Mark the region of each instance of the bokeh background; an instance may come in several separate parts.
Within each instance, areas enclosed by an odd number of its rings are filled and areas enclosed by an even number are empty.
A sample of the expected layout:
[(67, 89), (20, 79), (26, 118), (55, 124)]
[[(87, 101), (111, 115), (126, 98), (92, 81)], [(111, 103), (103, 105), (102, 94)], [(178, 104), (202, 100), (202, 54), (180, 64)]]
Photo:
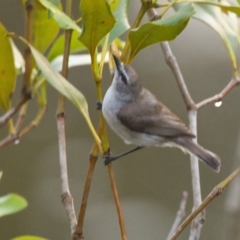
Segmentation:
[[(55, 118), (58, 94), (50, 85), (48, 91), (48, 110), (39, 127), (24, 137), (18, 145), (11, 144), (0, 151), (0, 169), (5, 173), (0, 183), (0, 195), (15, 192), (25, 197), (29, 201), (29, 206), (21, 212), (0, 219), (0, 239), (6, 240), (23, 234), (37, 235), (50, 239), (70, 239), (70, 231), (68, 218), (61, 202), (60, 172), (58, 157), (58, 146), (56, 122)], [(189, 157), (177, 149), (165, 148), (146, 148), (113, 163), (120, 198), (124, 214), (127, 232), (129, 239), (165, 239), (170, 229), (178, 209), (183, 189), (189, 192), (189, 198), (186, 211), (190, 213), (192, 206), (192, 195)], [(180, 66), (193, 99), (198, 102), (219, 92), (230, 80), (232, 76), (232, 69), (228, 54), (219, 36), (207, 26), (195, 20), (191, 20), (188, 26), (179, 37), (170, 44)], [(233, 170), (232, 164), (237, 150), (237, 142), (240, 127), (239, 88), (235, 88), (224, 100), (222, 106), (217, 109), (212, 103), (200, 110), (198, 116), (198, 139), (201, 144), (212, 151), (217, 153), (222, 159), (222, 167), (219, 175), (213, 172), (205, 164), (200, 164), (202, 192), (203, 198), (222, 180)], [(120, 232), (107, 169), (103, 164), (103, 160), (99, 158), (93, 179), (84, 226), (84, 232), (86, 239), (120, 239)], [(187, 112), (173, 75), (165, 62), (159, 45), (154, 45), (140, 52), (134, 60), (132, 64), (139, 74), (143, 86), (150, 90), (186, 123), (188, 123)], [(88, 159), (93, 139), (82, 116), (70, 102), (67, 102), (66, 127), (68, 162), (70, 182), (70, 189), (74, 198), (75, 207), (78, 214), (88, 163)], [(226, 239), (223, 233), (228, 219), (223, 205), (229, 191), (226, 191), (207, 207), (206, 221), (202, 231), (201, 239)], [(69, 80), (87, 97), (91, 118), (96, 127), (98, 123), (99, 114), (95, 109), (96, 91), (90, 66), (72, 68), (69, 73)], [(23, 35), (24, 31), (24, 11), (19, 0), (0, 1), (0, 20), (8, 30)], [(109, 129), (109, 135), (112, 152), (117, 154), (130, 148)], [(135, 0), (130, 3), (129, 15), (131, 24), (140, 7), (140, 1)], [(25, 124), (29, 123), (34, 117), (37, 112), (36, 100), (32, 100)], [(103, 91), (105, 92), (111, 81), (109, 71), (106, 65), (103, 81)], [(20, 93), (21, 79), (18, 78), (17, 89), (13, 99), (17, 99)], [(74, 15), (78, 17), (78, 1), (74, 1)], [(188, 239), (189, 229), (186, 229), (179, 239)], [(5, 128), (0, 130), (0, 140), (8, 133)], [(23, 49), (22, 45), (17, 42), (18, 48)]]

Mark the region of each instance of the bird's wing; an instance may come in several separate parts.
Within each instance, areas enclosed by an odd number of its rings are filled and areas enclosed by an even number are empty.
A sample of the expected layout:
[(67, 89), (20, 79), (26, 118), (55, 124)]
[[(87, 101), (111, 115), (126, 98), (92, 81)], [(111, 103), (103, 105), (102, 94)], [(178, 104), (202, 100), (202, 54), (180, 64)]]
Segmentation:
[(149, 91), (146, 92), (152, 96), (149, 101), (146, 101), (146, 93), (143, 100), (143, 97), (132, 103), (128, 104), (120, 109), (118, 113), (118, 118), (121, 123), (133, 131), (143, 133), (159, 136), (167, 137), (172, 138), (182, 136), (195, 137), (188, 129), (182, 121), (165, 106), (159, 102)]

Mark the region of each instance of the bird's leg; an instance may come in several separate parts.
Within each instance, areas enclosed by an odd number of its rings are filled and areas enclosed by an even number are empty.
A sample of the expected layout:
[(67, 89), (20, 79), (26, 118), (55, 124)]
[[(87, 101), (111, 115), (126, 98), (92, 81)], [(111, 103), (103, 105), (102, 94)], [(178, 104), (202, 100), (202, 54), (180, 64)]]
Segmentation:
[(133, 152), (134, 152), (143, 148), (143, 146), (139, 146), (129, 151), (123, 153), (119, 155), (113, 156), (104, 156), (104, 164), (106, 165), (113, 161), (118, 159)]
[(100, 101), (96, 101), (96, 108), (97, 110), (101, 110), (102, 108), (102, 102)]

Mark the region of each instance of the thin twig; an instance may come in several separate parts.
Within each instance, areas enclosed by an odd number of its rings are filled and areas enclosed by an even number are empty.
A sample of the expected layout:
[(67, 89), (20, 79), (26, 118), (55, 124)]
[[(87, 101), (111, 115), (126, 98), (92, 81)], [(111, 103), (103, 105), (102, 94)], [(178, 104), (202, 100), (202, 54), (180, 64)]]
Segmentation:
[[(115, 203), (117, 210), (119, 222), (122, 238), (122, 240), (127, 240), (127, 237), (124, 222), (123, 215), (119, 199), (115, 180), (113, 170), (111, 166), (108, 166), (108, 170), (111, 184), (114, 197)], [(106, 127), (106, 123), (104, 118), (102, 112), (100, 112), (100, 120), (102, 127), (102, 143), (103, 153), (105, 154), (109, 152), (109, 144)], [(102, 84), (100, 73), (98, 70), (96, 72), (93, 67), (94, 63), (93, 61), (92, 64), (93, 73), (96, 85), (98, 101), (102, 101), (102, 87), (101, 82)]]
[(34, 120), (27, 126), (21, 131), (17, 134), (11, 135), (9, 135), (4, 139), (0, 141), (0, 149), (9, 144), (15, 141), (19, 141), (21, 138), (32, 130), (36, 128), (39, 124), (39, 123), (44, 115), (44, 114), (46, 110), (46, 106), (42, 106), (39, 110), (39, 111)]
[(222, 100), (234, 87), (240, 84), (240, 78), (239, 77), (235, 78), (231, 79), (231, 80), (227, 85), (220, 93), (215, 95), (215, 96), (208, 98), (196, 104), (197, 109), (199, 109), (208, 104), (213, 102), (217, 102)]
[(118, 214), (120, 226), (120, 228), (122, 240), (127, 240), (126, 230), (125, 227), (123, 213), (122, 211), (120, 202), (117, 190), (117, 188), (114, 175), (112, 168), (112, 163), (108, 164), (108, 170), (111, 182), (111, 185), (114, 196), (116, 206)]
[[(172, 71), (174, 75), (181, 93), (188, 110), (192, 110), (196, 109), (195, 103), (194, 103), (188, 90), (184, 79), (177, 61), (175, 56), (173, 55), (172, 51), (168, 42), (161, 42), (160, 45), (164, 54), (164, 57), (167, 64), (168, 64)], [(153, 19), (158, 18), (158, 15), (155, 9), (151, 8), (147, 11), (149, 18), (149, 19)]]
[[(71, 234), (73, 235), (76, 228), (77, 221), (76, 218), (73, 201), (73, 198), (70, 192), (69, 185), (68, 177), (67, 162), (66, 145), (65, 126), (65, 97), (61, 94), (59, 94), (57, 113), (57, 125), (58, 131), (59, 149), (59, 153), (60, 169), (61, 175), (62, 201), (66, 210), (70, 222)], [(62, 74), (67, 80), (68, 72), (68, 64), (72, 31), (70, 28), (69, 30), (65, 30), (65, 39), (63, 59), (62, 70)], [(68, 10), (67, 14), (71, 17), (71, 12), (72, 6), (71, 8), (72, 1), (68, 0), (66, 3), (66, 9)]]
[(62, 200), (63, 203), (67, 212), (70, 222), (71, 231), (72, 235), (75, 230), (76, 226), (76, 219), (73, 202), (73, 199), (69, 189), (68, 175), (67, 166), (66, 147), (65, 130), (65, 118), (58, 115), (57, 118), (58, 135), (59, 143), (59, 158), (60, 164), (61, 174)]
[[(161, 42), (160, 45), (162, 49), (165, 59), (166, 63), (168, 64), (172, 71), (174, 75), (188, 111), (189, 121), (189, 126), (190, 130), (196, 137), (195, 142), (197, 138), (197, 111), (196, 106), (189, 92), (184, 79), (177, 61), (171, 50), (170, 46), (168, 42)], [(193, 190), (194, 210), (200, 205), (202, 200), (201, 197), (201, 188), (200, 179), (199, 166), (199, 162), (197, 156), (190, 155), (191, 164), (192, 186)], [(192, 224), (190, 232), (190, 240), (193, 235), (198, 239), (200, 235), (200, 231), (203, 225), (202, 216), (201, 216)], [(155, 19), (158, 15), (155, 9), (152, 8), (148, 10), (149, 19)]]
[(169, 233), (167, 237), (167, 240), (170, 240), (171, 237), (174, 233), (178, 227), (181, 222), (183, 218), (184, 216), (185, 218), (185, 212), (188, 196), (188, 194), (185, 190), (182, 194), (182, 198), (180, 204), (179, 209), (177, 213), (176, 217)]
[(213, 189), (210, 193), (203, 201), (184, 221), (178, 228), (170, 240), (175, 240), (180, 234), (190, 223), (199, 213), (203, 211), (206, 206), (215, 198), (223, 192), (224, 190), (229, 184), (240, 172), (240, 167), (238, 168), (224, 180), (219, 184), (213, 188)]
[(0, 127), (4, 126), (8, 121), (21, 107), (22, 106), (30, 99), (31, 99), (31, 94), (27, 93), (28, 94), (22, 94), (22, 95), (18, 103), (2, 116), (0, 118)]
[[(221, 240), (229, 239), (233, 240), (240, 239), (240, 186), (240, 175), (238, 175), (233, 183), (229, 186), (226, 197), (224, 206), (225, 210), (226, 228), (225, 226), (224, 232), (222, 236)], [(233, 169), (237, 169), (235, 168), (240, 165), (240, 131), (239, 131), (237, 144), (236, 145), (236, 151), (233, 163)]]
[[(22, 92), (24, 93), (29, 91), (30, 89), (31, 81), (31, 77), (33, 65), (33, 60), (30, 48), (29, 46), (26, 46), (24, 50), (25, 69), (25, 70), (23, 78), (24, 79), (23, 84)], [(32, 28), (33, 22), (33, 1), (31, 0), (27, 0), (25, 4), (26, 8), (26, 28), (25, 26), (26, 31), (25, 35), (25, 39), (30, 43), (32, 42), (32, 32), (33, 26)]]
[(172, 71), (174, 75), (181, 93), (188, 111), (191, 110), (197, 109), (196, 108), (195, 104), (191, 97), (189, 92), (182, 74), (179, 66), (177, 62), (176, 58), (173, 54), (171, 50), (170, 46), (168, 42), (163, 42), (160, 44), (163, 51), (166, 63), (168, 64)]
[[(96, 142), (94, 142), (89, 158), (89, 164), (86, 178), (81, 202), (80, 209), (78, 217), (77, 226), (75, 231), (73, 235), (73, 240), (79, 240), (84, 239), (83, 232), (83, 225), (86, 211), (87, 207), (88, 199), (89, 194), (92, 181), (92, 178), (95, 167), (97, 160), (99, 151), (98, 146)], [(101, 138), (102, 134), (102, 130), (103, 130), (101, 122), (100, 123), (98, 129), (98, 131), (97, 131), (100, 138)]]
[(12, 135), (9, 135), (0, 141), (0, 149), (13, 142), (18, 139), (18, 135), (16, 134)]

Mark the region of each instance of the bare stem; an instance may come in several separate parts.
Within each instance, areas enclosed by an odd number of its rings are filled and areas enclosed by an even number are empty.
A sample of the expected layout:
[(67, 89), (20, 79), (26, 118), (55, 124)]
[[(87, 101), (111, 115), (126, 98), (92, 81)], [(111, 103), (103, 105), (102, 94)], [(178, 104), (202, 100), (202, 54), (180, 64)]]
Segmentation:
[(217, 102), (222, 100), (234, 87), (239, 85), (240, 83), (240, 79), (238, 76), (237, 78), (233, 78), (227, 85), (220, 93), (213, 96), (202, 101), (197, 104), (196, 105), (197, 109), (199, 109), (206, 105), (211, 103), (213, 102)]
[(122, 240), (127, 240), (126, 230), (125, 228), (124, 219), (122, 211), (118, 194), (117, 189), (117, 188), (114, 175), (112, 168), (112, 163), (108, 164), (108, 170), (111, 182), (111, 185), (114, 196), (116, 206), (118, 214), (120, 227)]
[[(68, 177), (67, 162), (66, 145), (65, 126), (65, 98), (63, 95), (59, 94), (57, 113), (57, 126), (58, 130), (59, 150), (59, 156), (61, 176), (62, 197), (62, 201), (64, 205), (70, 221), (71, 234), (73, 235), (76, 228), (77, 221), (76, 219), (73, 201), (73, 198), (70, 192), (69, 185)], [(62, 69), (62, 74), (67, 80), (68, 72), (68, 64), (70, 49), (71, 38), (72, 34), (72, 30), (65, 30), (65, 40), (63, 60)], [(66, 3), (67, 15), (71, 16), (71, 6), (72, 1), (68, 0)]]
[(187, 202), (188, 196), (188, 194), (185, 190), (182, 194), (182, 198), (180, 204), (179, 209), (177, 213), (176, 217), (169, 233), (167, 237), (167, 240), (170, 240), (171, 237), (178, 227), (183, 218), (184, 216), (185, 218), (185, 210)]
[[(142, 4), (135, 21), (132, 27), (133, 28), (137, 28), (139, 25), (146, 12), (148, 8), (148, 4), (151, 4), (146, 2), (142, 2)], [(121, 56), (121, 60), (124, 62), (126, 62), (128, 54), (130, 47), (130, 43), (128, 40), (125, 45)]]
[[(24, 77), (23, 86), (23, 90), (22, 88), (23, 93), (28, 92), (30, 88), (31, 81), (31, 76), (33, 65), (33, 60), (29, 46), (26, 46), (24, 51), (25, 67)], [(25, 38), (30, 44), (32, 41), (32, 37), (33, 11), (33, 1), (31, 0), (27, 0), (25, 4), (26, 8), (26, 31)]]
[(4, 126), (8, 121), (22, 106), (30, 99), (31, 99), (31, 95), (29, 93), (27, 94), (22, 94), (22, 95), (18, 103), (2, 116), (0, 118), (0, 127)]
[(191, 222), (199, 213), (201, 213), (208, 204), (219, 195), (220, 195), (229, 184), (240, 172), (240, 167), (237, 169), (230, 175), (224, 180), (216, 186), (213, 189), (210, 193), (196, 209), (190, 214), (178, 228), (170, 240), (175, 240), (180, 234)]
[(183, 98), (187, 108), (188, 110), (192, 109), (191, 110), (196, 108), (195, 104), (191, 97), (189, 92), (182, 74), (179, 66), (177, 62), (176, 58), (173, 54), (171, 50), (170, 46), (168, 42), (163, 42), (160, 44), (163, 51), (166, 63), (168, 64), (172, 71), (177, 82), (178, 86)]
[[(122, 210), (120, 205), (120, 201), (119, 201), (117, 189), (115, 180), (113, 170), (111, 166), (108, 166), (108, 170), (112, 188), (114, 196), (115, 203), (117, 210), (119, 221), (122, 238), (122, 240), (127, 240), (125, 227), (124, 223)], [(100, 120), (102, 127), (102, 137), (101, 135), (103, 152), (105, 154), (109, 152), (109, 143), (107, 133), (105, 120), (103, 116), (102, 112), (100, 112)], [(98, 71), (98, 68), (94, 68), (94, 62), (92, 62), (93, 75), (94, 75), (97, 91), (97, 97), (99, 101), (102, 101), (102, 84), (101, 77)]]
[(20, 140), (21, 138), (32, 130), (36, 128), (39, 124), (39, 123), (44, 115), (44, 114), (46, 110), (46, 106), (44, 106), (40, 108), (38, 113), (33, 121), (21, 131), (20, 132), (19, 134), (9, 135), (4, 139), (0, 141), (0, 149), (9, 144), (17, 140)]
[[(77, 226), (75, 231), (73, 235), (73, 240), (79, 240), (84, 239), (83, 232), (83, 225), (86, 211), (87, 207), (88, 199), (89, 194), (92, 181), (92, 178), (97, 160), (99, 151), (98, 146), (96, 142), (94, 142), (90, 155), (89, 160), (89, 164), (83, 192), (81, 204), (79, 213), (78, 217)], [(101, 137), (103, 129), (102, 126), (101, 122), (98, 128), (98, 135)]]
[[(194, 155), (190, 154), (191, 168), (192, 183), (193, 195), (193, 202), (194, 202), (193, 206), (193, 210), (197, 208), (201, 203), (202, 202), (201, 191), (200, 179), (199, 168), (199, 163), (198, 158)], [(204, 222), (203, 220), (204, 218), (204, 214), (201, 214), (193, 221), (191, 227), (189, 240), (196, 239), (200, 238), (200, 232)], [(197, 136), (197, 110), (191, 110), (188, 112), (190, 127), (190, 131)], [(196, 142), (197, 142), (197, 137), (196, 138), (192, 140)]]
[[(240, 239), (240, 187), (239, 189), (240, 183), (240, 175), (236, 176), (236, 180), (232, 183), (228, 189), (227, 194), (225, 201), (225, 211), (226, 227), (224, 230), (224, 234), (223, 234), (221, 239), (223, 240), (228, 239), (235, 240)], [(240, 164), (240, 132), (239, 130), (238, 140), (236, 146), (236, 151), (233, 164), (233, 169), (236, 169)]]
[[(189, 127), (191, 132), (197, 137), (197, 113), (196, 106), (189, 92), (182, 74), (177, 61), (171, 50), (170, 46), (168, 42), (160, 43), (165, 59), (166, 63), (168, 64), (172, 71), (174, 75), (188, 111), (189, 119)], [(200, 180), (199, 165), (198, 158), (192, 154), (190, 158), (191, 160), (191, 166), (192, 184), (193, 192), (194, 206), (195, 210), (201, 203), (201, 189)], [(200, 235), (200, 231), (202, 226), (202, 217), (198, 218), (191, 227), (190, 240), (192, 235), (196, 236), (196, 239), (198, 239)], [(157, 13), (155, 9), (152, 8), (148, 10), (148, 14), (151, 20), (158, 17)]]

